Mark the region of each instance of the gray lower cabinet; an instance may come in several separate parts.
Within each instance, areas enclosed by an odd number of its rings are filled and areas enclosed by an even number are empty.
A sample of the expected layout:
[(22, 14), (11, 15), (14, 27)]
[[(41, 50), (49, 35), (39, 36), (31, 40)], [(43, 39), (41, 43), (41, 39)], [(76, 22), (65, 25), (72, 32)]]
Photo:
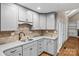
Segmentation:
[(8, 56), (22, 56), (22, 47), (20, 46), (21, 47), (17, 47), (9, 49), (4, 51), (4, 54)]
[(28, 46), (27, 48), (23, 49), (23, 56), (29, 56), (30, 54), (30, 52), (29, 54), (30, 50)]
[(24, 45), (23, 46), (23, 56), (36, 56), (37, 54), (37, 41), (31, 43)]
[(56, 40), (44, 38), (43, 39), (39, 39), (38, 42), (38, 47), (37, 52), (38, 50), (38, 55), (39, 55), (44, 51), (52, 55), (56, 55), (57, 51), (57, 38)]
[(30, 47), (30, 56), (37, 56), (37, 47), (38, 46), (34, 45)]
[(28, 43), (21, 46), (15, 47), (4, 51), (4, 54), (8, 56), (35, 56), (39, 55), (44, 51), (50, 53), (48, 54), (56, 55), (57, 51), (57, 38), (56, 40), (45, 38), (41, 38), (43, 39), (39, 39), (39, 40)]
[(38, 55), (40, 55), (44, 50), (44, 40), (43, 39), (39, 39), (37, 45), (38, 50), (37, 48)]
[(43, 51), (47, 51), (47, 45), (48, 39), (44, 38), (43, 37), (44, 42), (43, 40), (43, 47), (44, 45), (43, 50)]
[(0, 18), (0, 31), (16, 31), (18, 27), (18, 9), (16, 5), (15, 4), (7, 3), (1, 3), (0, 6), (1, 7), (0, 11), (1, 11), (0, 16), (1, 20)]
[(47, 43), (47, 52), (53, 55), (56, 55), (57, 51), (57, 41), (55, 40), (49, 39)]

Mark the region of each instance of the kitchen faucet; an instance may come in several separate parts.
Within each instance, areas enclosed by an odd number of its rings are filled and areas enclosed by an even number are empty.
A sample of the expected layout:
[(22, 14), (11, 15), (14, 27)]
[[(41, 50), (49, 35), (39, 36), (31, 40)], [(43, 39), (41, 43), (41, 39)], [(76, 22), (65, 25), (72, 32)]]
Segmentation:
[(25, 37), (25, 33), (24, 32), (20, 32), (19, 35), (19, 40), (21, 40), (21, 35), (22, 33)]

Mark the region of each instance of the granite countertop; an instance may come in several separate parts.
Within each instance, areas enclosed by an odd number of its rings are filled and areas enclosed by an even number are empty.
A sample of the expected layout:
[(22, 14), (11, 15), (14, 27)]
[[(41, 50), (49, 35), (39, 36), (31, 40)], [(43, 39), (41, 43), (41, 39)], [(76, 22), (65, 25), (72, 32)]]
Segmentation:
[(52, 37), (46, 36), (38, 36), (40, 37), (36, 37), (30, 38), (34, 40), (30, 41), (26, 40), (25, 42), (18, 41), (18, 40), (14, 42), (9, 43), (1, 45), (0, 46), (0, 56), (5, 56), (3, 52), (4, 51), (7, 49), (8, 49), (19, 46), (25, 44), (30, 43), (37, 40), (44, 38), (50, 38), (48, 39), (56, 40), (57, 38), (57, 36)]

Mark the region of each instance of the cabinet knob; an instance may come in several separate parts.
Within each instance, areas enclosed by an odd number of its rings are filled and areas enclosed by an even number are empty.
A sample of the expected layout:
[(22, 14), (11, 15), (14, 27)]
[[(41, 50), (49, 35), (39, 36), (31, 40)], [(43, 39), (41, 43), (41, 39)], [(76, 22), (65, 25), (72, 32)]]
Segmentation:
[(29, 49), (32, 50), (32, 48)]
[(40, 49), (42, 48), (41, 46)]
[(39, 45), (41, 45), (40, 43)]
[(13, 53), (16, 51), (16, 50), (12, 51), (10, 52)]
[(19, 53), (19, 56), (21, 56), (21, 53)]

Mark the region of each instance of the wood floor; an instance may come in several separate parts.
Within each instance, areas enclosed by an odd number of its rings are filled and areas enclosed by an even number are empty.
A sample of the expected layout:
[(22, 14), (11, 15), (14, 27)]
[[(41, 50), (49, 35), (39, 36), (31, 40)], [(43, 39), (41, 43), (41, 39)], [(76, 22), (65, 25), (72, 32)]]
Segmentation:
[(52, 56), (47, 53), (43, 52), (40, 56)]
[(58, 55), (61, 56), (79, 56), (79, 38), (73, 37), (69, 37), (69, 38), (64, 44), (60, 50)]
[[(69, 37), (69, 38), (63, 45), (58, 54), (58, 56), (79, 56), (79, 38), (73, 37)], [(46, 53), (43, 53), (39, 56), (50, 56), (50, 55)]]

